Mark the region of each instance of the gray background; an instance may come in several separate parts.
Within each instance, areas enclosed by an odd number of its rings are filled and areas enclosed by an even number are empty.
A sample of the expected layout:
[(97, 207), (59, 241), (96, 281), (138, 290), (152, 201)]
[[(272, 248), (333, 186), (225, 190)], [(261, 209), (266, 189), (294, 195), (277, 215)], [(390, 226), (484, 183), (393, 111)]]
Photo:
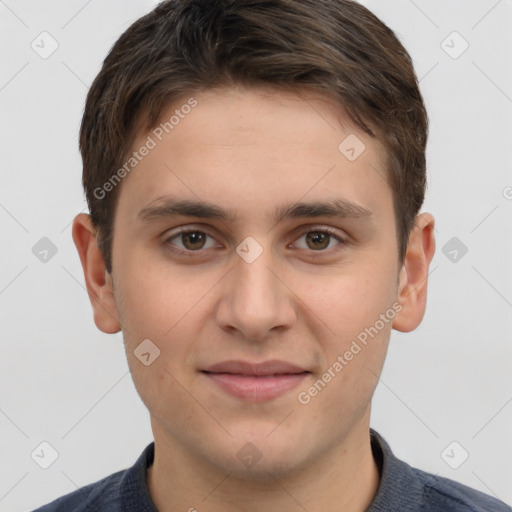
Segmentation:
[[(81, 162), (77, 147), (78, 129), (86, 93), (111, 45), (130, 23), (157, 4), (149, 0), (52, 0), (0, 0), (0, 159), (2, 184), (0, 195), (1, 254), (0, 273), (1, 356), (0, 361), (0, 511), (26, 511), (132, 464), (152, 438), (148, 413), (138, 397), (128, 372), (121, 335), (103, 335), (94, 325), (79, 260), (71, 238), (71, 221), (77, 212), (87, 211), (81, 187)], [(429, 189), (424, 209), (436, 217), (437, 251), (431, 267), (427, 313), (422, 325), (410, 335), (393, 332), (389, 355), (374, 401), (372, 426), (385, 436), (397, 455), (413, 465), (472, 486), (512, 504), (512, 435), (512, 180), (510, 148), (512, 144), (512, 0), (492, 0), (375, 0), (363, 2), (395, 31), (413, 57), (431, 119), (431, 132), (428, 151)], [(48, 448), (37, 464), (30, 455), (46, 440), (59, 454), (48, 470), (39, 467), (52, 456)], [(41, 261), (46, 242), (38, 242), (46, 236), (58, 250)], [(55, 43), (42, 33), (46, 30), (59, 45), (53, 54), (42, 59)]]

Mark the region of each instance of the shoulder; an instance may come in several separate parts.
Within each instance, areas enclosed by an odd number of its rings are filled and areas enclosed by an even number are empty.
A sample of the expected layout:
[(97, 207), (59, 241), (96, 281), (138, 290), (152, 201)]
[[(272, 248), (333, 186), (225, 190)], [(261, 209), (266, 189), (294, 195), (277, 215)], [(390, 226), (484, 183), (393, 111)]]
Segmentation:
[(501, 501), (493, 497), (450, 479), (434, 475), (415, 468), (411, 468), (423, 485), (423, 500), (426, 506), (425, 510), (435, 512), (439, 511), (448, 512), (512, 512), (512, 508)]
[(63, 496), (33, 511), (34, 512), (112, 512), (133, 511), (156, 512), (147, 487), (146, 476), (147, 469), (154, 461), (154, 442), (151, 442), (144, 450), (132, 467), (118, 471), (104, 478)]
[(396, 457), (387, 443), (377, 432), (371, 429), (371, 439), (373, 455), (381, 474), (379, 487), (368, 512), (386, 512), (398, 510), (406, 510), (410, 512), (512, 512), (512, 508), (501, 501), (495, 498), (450, 479), (438, 476), (413, 467)]
[(89, 484), (59, 498), (37, 509), (32, 512), (70, 512), (103, 511), (116, 512), (120, 510), (119, 491), (122, 479), (128, 470), (123, 470), (112, 474), (96, 482)]

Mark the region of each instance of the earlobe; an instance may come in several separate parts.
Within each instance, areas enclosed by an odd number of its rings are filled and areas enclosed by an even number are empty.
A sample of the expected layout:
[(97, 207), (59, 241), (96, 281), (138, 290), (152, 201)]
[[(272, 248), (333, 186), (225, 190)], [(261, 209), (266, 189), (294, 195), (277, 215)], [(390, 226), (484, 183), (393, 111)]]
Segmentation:
[(418, 327), (422, 320), (426, 309), (427, 290), (429, 266), (434, 255), (435, 249), (434, 224), (434, 217), (426, 212), (417, 216), (415, 225), (410, 235), (405, 258), (399, 277), (398, 298), (402, 308), (395, 318), (392, 327), (398, 331), (409, 332)]
[(121, 330), (117, 308), (113, 291), (112, 277), (106, 272), (105, 262), (97, 244), (95, 233), (89, 214), (79, 214), (74, 218), (72, 232), (73, 240), (78, 251), (84, 274), (88, 294), (93, 310), (95, 325), (103, 332), (113, 334)]

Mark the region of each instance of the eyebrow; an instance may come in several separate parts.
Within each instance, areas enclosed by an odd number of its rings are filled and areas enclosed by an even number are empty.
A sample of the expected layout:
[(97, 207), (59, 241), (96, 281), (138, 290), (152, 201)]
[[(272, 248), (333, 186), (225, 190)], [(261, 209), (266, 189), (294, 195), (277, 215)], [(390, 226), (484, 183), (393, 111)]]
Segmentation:
[[(181, 216), (209, 219), (216, 219), (221, 221), (235, 223), (240, 218), (233, 211), (208, 202), (168, 197), (159, 197), (138, 212), (137, 218), (140, 222), (145, 223)], [(288, 219), (301, 218), (311, 218), (324, 216), (346, 218), (363, 218), (368, 219), (373, 216), (371, 211), (362, 206), (343, 199), (333, 199), (328, 201), (298, 202), (286, 205), (278, 205), (275, 209), (273, 218), (276, 224)]]

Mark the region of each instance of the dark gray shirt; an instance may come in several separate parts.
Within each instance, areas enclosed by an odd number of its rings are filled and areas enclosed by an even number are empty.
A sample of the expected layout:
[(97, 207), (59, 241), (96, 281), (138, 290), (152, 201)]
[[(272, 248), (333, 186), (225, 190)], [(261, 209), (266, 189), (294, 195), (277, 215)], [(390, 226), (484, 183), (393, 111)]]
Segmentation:
[[(371, 430), (372, 451), (381, 475), (378, 491), (367, 512), (512, 512), (512, 508), (494, 498), (451, 480), (433, 475), (412, 467), (394, 456), (389, 446), (377, 432)], [(154, 461), (154, 445), (152, 441), (146, 448), (132, 467), (118, 472), (57, 499), (33, 512), (158, 512), (150, 496), (146, 480), (147, 469)]]

